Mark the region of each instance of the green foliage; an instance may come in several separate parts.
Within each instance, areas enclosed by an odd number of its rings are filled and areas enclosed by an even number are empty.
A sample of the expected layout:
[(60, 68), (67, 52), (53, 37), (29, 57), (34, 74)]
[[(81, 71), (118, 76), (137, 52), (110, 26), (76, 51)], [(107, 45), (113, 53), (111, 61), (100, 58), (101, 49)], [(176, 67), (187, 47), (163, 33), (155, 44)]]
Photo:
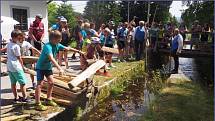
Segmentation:
[(117, 23), (121, 20), (120, 11), (120, 9), (118, 5), (115, 1), (88, 1), (86, 6), (85, 9), (84, 14), (84, 18), (85, 18), (95, 23), (97, 27), (98, 26), (99, 26), (103, 23), (105, 23), (109, 21), (110, 20), (112, 20)]
[[(172, 2), (173, 1), (156, 1), (152, 3), (150, 3), (150, 22), (154, 21), (153, 20), (154, 15), (155, 14), (155, 16), (154, 20), (155, 22), (159, 22), (161, 21), (165, 23), (165, 22), (169, 21), (170, 17), (169, 9)], [(135, 1), (130, 1), (130, 18), (129, 22), (130, 21), (132, 20), (134, 16), (138, 17), (138, 20), (142, 20), (147, 21), (148, 3), (148, 1), (139, 1), (133, 2)], [(128, 9), (128, 2), (126, 1), (122, 1), (120, 4), (121, 11), (122, 21), (127, 21), (127, 17), (128, 17), (127, 13)], [(155, 12), (155, 11), (156, 9), (156, 15)], [(157, 6), (157, 10), (156, 8)]]
[(49, 26), (50, 26), (56, 22), (57, 12), (58, 6), (54, 3), (49, 3), (48, 6), (48, 22)]
[(73, 9), (71, 4), (61, 4), (58, 9), (57, 11), (57, 15), (59, 16), (63, 16), (67, 19), (69, 27), (71, 28), (75, 26), (76, 22), (76, 19), (74, 14)]
[(193, 21), (198, 20), (199, 20), (200, 23), (209, 23), (210, 26), (213, 27), (214, 10), (214, 1), (194, 1), (192, 2), (184, 2), (184, 5), (188, 6), (188, 10), (187, 8), (182, 14), (182, 19), (186, 25), (187, 26), (190, 28), (193, 22)]
[(54, 3), (49, 3), (48, 6), (48, 22), (50, 27), (51, 25), (56, 23), (56, 17), (60, 16), (64, 16), (67, 19), (69, 27), (70, 28), (74, 27), (76, 24), (76, 16), (81, 16), (80, 13), (74, 12), (71, 4), (63, 4), (57, 5), (57, 4), (53, 2)]

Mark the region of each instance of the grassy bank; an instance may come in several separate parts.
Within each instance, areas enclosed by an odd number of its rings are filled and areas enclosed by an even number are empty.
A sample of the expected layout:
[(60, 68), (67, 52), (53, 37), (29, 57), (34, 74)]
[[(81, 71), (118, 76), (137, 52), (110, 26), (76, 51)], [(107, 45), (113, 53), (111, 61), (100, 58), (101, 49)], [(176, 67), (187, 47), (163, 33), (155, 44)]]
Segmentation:
[(182, 75), (178, 75), (176, 76), (170, 77), (167, 82), (169, 82), (167, 84), (160, 92), (156, 97), (156, 99), (151, 103), (150, 108), (144, 115), (141, 119), (141, 121), (194, 121), (213, 121), (213, 95), (209, 96), (207, 92), (203, 91), (199, 85), (191, 81)]

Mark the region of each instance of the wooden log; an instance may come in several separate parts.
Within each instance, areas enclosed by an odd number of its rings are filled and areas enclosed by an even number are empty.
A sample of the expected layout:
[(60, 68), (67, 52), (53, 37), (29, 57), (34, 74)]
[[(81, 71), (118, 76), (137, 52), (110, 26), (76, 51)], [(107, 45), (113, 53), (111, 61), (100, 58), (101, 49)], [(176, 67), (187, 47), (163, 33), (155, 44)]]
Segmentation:
[[(22, 59), (24, 63), (28, 64), (29, 63), (36, 63), (39, 58), (40, 57), (30, 56), (21, 56)], [(3, 55), (5, 56), (2, 55), (3, 58), (7, 58), (7, 56)], [(2, 59), (1, 60), (2, 62)]]
[(119, 54), (119, 50), (114, 48), (107, 47), (103, 46), (101, 49), (106, 52), (109, 52), (115, 54)]
[(65, 82), (67, 83), (73, 79), (74, 79), (74, 76), (62, 75), (61, 76), (58, 74), (54, 74), (54, 76), (53, 74), (54, 78)]
[(36, 63), (39, 58), (40, 57), (32, 56), (23, 56), (21, 57), (24, 63)]
[(98, 60), (98, 61), (91, 65), (84, 71), (68, 83), (68, 84), (71, 89), (79, 85), (85, 81), (85, 80), (89, 78), (94, 74), (95, 74), (97, 70), (98, 70), (104, 66), (105, 66), (106, 62), (105, 64), (105, 61), (101, 60)]
[(19, 119), (23, 118), (30, 117), (30, 114), (25, 114), (21, 115), (12, 115), (8, 117), (1, 118), (2, 121), (10, 121)]
[[(64, 99), (57, 97), (52, 97), (53, 100), (58, 104), (66, 106), (70, 106), (72, 102), (72, 101)], [(42, 92), (41, 93), (41, 94), (40, 98), (43, 99), (48, 99), (46, 97), (47, 95)], [(31, 97), (32, 96), (36, 95), (34, 93), (30, 93)]]
[[(60, 87), (56, 85), (54, 85), (53, 88), (53, 94), (55, 94), (59, 96), (66, 97), (68, 99), (74, 98), (75, 96), (73, 92), (64, 88)], [(46, 91), (48, 87), (48, 83), (45, 81), (43, 86), (42, 89)]]

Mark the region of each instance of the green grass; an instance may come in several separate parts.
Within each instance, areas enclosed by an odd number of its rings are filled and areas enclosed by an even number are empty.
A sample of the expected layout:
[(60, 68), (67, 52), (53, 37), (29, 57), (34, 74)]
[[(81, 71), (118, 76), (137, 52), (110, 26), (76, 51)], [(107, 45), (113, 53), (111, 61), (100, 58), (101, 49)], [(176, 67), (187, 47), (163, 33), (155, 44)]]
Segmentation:
[(97, 75), (94, 76), (94, 80), (96, 83), (96, 85), (100, 85), (104, 83), (106, 81), (108, 81), (114, 78), (119, 76), (120, 75), (121, 75), (126, 71), (134, 67), (139, 63), (141, 62), (135, 61), (133, 62), (124, 62), (120, 63), (116, 62), (112, 63), (117, 67), (115, 68), (113, 68), (110, 70), (107, 71), (111, 74), (111, 77), (109, 77)]
[(148, 111), (144, 115), (141, 119), (141, 121), (213, 121), (213, 96), (209, 96), (206, 92), (204, 92), (198, 84), (182, 79), (173, 79), (174, 82), (169, 83), (166, 87), (162, 89), (160, 94), (156, 96), (156, 99), (152, 102)]

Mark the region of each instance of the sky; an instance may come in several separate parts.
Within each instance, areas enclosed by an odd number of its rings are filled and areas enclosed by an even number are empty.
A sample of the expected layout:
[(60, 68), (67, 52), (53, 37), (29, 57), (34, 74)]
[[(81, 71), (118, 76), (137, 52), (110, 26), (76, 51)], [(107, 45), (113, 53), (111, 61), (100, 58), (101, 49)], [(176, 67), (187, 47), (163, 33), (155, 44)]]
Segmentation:
[[(186, 7), (184, 6), (182, 6), (182, 1), (173, 1), (172, 5), (170, 6), (170, 10), (169, 10), (172, 15), (176, 17), (180, 17), (182, 12), (181, 10), (186, 9)], [(86, 5), (86, 1), (70, 1), (66, 2), (69, 4), (71, 3), (74, 9), (74, 11), (78, 12), (83, 13), (84, 9)], [(63, 2), (57, 1), (54, 2), (58, 3), (62, 3)]]

